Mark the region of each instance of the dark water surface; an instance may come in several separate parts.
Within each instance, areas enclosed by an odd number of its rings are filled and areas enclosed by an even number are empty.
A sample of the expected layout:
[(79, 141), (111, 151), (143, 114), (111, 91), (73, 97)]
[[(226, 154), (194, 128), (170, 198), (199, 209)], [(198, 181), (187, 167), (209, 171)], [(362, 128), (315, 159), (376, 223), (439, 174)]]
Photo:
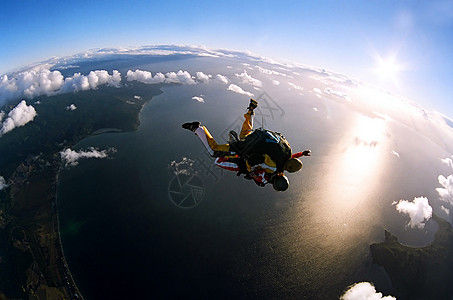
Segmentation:
[[(120, 299), (129, 298), (144, 299), (154, 297), (215, 298), (274, 298), (325, 299), (339, 296), (346, 287), (358, 280), (369, 262), (367, 241), (343, 248), (329, 243), (323, 219), (315, 220), (317, 194), (313, 192), (306, 174), (311, 172), (307, 162), (305, 174), (294, 174), (292, 190), (285, 193), (275, 193), (271, 187), (261, 188), (230, 173), (212, 167), (212, 160), (206, 156), (197, 138), (180, 127), (182, 121), (202, 120), (215, 135), (221, 132), (245, 110), (239, 105), (228, 108), (227, 95), (217, 94), (213, 97), (205, 89), (206, 99), (216, 99), (209, 103), (200, 104), (186, 100), (192, 91), (190, 86), (164, 88), (164, 93), (152, 99), (141, 112), (141, 126), (137, 132), (123, 133), (108, 133), (87, 138), (76, 146), (75, 150), (92, 146), (102, 149), (113, 147), (118, 150), (111, 159), (81, 160), (79, 165), (62, 172), (58, 194), (62, 236), (65, 253), (79, 288), (87, 299)], [(200, 185), (205, 193), (201, 203), (193, 209), (183, 209), (174, 205), (169, 198), (169, 185), (174, 176), (169, 166), (172, 161), (179, 161), (186, 156), (198, 164)], [(297, 186), (298, 180), (307, 182)]]
[[(419, 161), (411, 156), (417, 146), (391, 135), (406, 136), (413, 141), (408, 128), (391, 121), (384, 122), (372, 117), (365, 117), (336, 101), (320, 100), (313, 94), (300, 98), (268, 82), (266, 91), (271, 95), (278, 95), (285, 110), (284, 116), (257, 116), (256, 123), (264, 122), (267, 128), (283, 132), (297, 152), (310, 147), (314, 154), (312, 158), (303, 158), (304, 166), (301, 172), (289, 175), (292, 187), (285, 193), (275, 193), (271, 187), (261, 188), (213, 165), (213, 160), (206, 155), (201, 144), (193, 134), (180, 128), (183, 122), (200, 120), (221, 143), (225, 133), (239, 127), (249, 97), (235, 94), (214, 84), (168, 86), (143, 107), (139, 131), (124, 133), (106, 133), (84, 139), (73, 150), (85, 149), (92, 146), (102, 149), (113, 147), (118, 150), (108, 159), (82, 159), (78, 166), (62, 170), (58, 192), (61, 233), (66, 257), (80, 290), (87, 299), (218, 298), (243, 298), (338, 299), (349, 285), (363, 281), (373, 282), (380, 293), (397, 296), (382, 268), (372, 264), (369, 249), (371, 243), (383, 241), (384, 235), (383, 226), (398, 234), (406, 232), (406, 241), (421, 245), (429, 243), (435, 231), (429, 222), (425, 235), (420, 238), (419, 232), (407, 234), (402, 217), (396, 211), (391, 202), (422, 195), (434, 197), (437, 175), (429, 160)], [(197, 171), (193, 187), (186, 185), (179, 191), (190, 199), (203, 200), (194, 208), (180, 208), (170, 201), (177, 179), (169, 164), (180, 161), (185, 157), (192, 160)], [(424, 166), (423, 177), (432, 179), (417, 185), (407, 173)], [(205, 103), (199, 103), (190, 99), (202, 93)], [(426, 149), (437, 157), (444, 155), (440, 149)], [(227, 73), (241, 72), (241, 67), (233, 66)], [(390, 153), (394, 148), (402, 155), (400, 160)], [(378, 143), (371, 148), (370, 132)], [(178, 179), (184, 183), (189, 177), (182, 175)]]

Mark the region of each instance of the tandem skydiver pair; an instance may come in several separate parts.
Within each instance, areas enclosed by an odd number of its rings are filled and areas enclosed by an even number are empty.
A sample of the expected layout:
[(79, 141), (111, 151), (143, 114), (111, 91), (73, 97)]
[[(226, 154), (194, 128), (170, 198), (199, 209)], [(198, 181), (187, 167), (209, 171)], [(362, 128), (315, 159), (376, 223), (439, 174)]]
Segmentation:
[(258, 186), (264, 186), (269, 183), (278, 191), (283, 191), (287, 190), (289, 186), (289, 179), (284, 175), (284, 171), (291, 173), (297, 172), (302, 168), (303, 164), (298, 158), (302, 156), (311, 156), (311, 151), (307, 150), (293, 154), (290, 145), (286, 139), (281, 133), (261, 128), (253, 130), (253, 125), (254, 109), (257, 109), (258, 101), (251, 99), (244, 116), (244, 120), (239, 137), (235, 131), (229, 131), (229, 144), (218, 144), (212, 136), (206, 127), (201, 125), (199, 121), (184, 123), (182, 127), (195, 133), (203, 144), (211, 156), (216, 158), (215, 164), (227, 170), (236, 171), (238, 176), (244, 174), (246, 179), (253, 180)]

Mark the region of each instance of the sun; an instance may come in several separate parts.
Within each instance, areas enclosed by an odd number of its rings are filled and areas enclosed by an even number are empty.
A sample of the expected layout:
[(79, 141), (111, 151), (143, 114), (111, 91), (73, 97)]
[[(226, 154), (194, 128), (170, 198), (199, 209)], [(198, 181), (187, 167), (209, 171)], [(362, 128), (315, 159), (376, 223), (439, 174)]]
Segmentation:
[(399, 59), (399, 54), (401, 54), (398, 49), (394, 49), (390, 51), (384, 56), (375, 49), (373, 49), (370, 54), (370, 55), (374, 62), (374, 67), (373, 65), (372, 71), (379, 80), (381, 84), (387, 86), (391, 85), (400, 88), (401, 73), (407, 70), (407, 66), (406, 62), (402, 63)]
[(379, 57), (375, 60), (377, 65), (375, 71), (378, 75), (382, 81), (391, 81), (395, 83), (398, 81), (398, 76), (400, 72), (402, 69), (402, 65), (397, 61), (395, 56), (390, 56), (386, 58)]

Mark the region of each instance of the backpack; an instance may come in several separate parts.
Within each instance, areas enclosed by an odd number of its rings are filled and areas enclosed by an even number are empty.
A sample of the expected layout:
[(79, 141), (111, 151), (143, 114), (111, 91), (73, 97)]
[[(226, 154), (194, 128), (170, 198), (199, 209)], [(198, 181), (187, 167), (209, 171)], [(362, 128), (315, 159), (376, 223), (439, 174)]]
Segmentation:
[(240, 156), (246, 158), (252, 154), (260, 154), (262, 155), (267, 154), (272, 160), (276, 162), (277, 171), (283, 171), (283, 167), (286, 161), (291, 157), (292, 151), (290, 146), (287, 140), (281, 133), (259, 128), (255, 130), (242, 141), (235, 143), (235, 145), (231, 145), (234, 150), (238, 152)]

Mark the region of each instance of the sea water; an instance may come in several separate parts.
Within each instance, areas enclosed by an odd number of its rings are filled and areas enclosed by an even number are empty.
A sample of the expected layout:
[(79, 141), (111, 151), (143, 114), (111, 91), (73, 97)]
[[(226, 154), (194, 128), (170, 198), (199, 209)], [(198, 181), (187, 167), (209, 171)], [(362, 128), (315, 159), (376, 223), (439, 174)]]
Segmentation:
[[(290, 175), (291, 187), (286, 193), (277, 193), (269, 186), (262, 188), (230, 172), (215, 167), (195, 135), (181, 128), (181, 124), (188, 121), (200, 120), (220, 142), (225, 142), (221, 134), (237, 127), (236, 120), (242, 116), (245, 107), (242, 102), (229, 100), (227, 91), (204, 89), (205, 104), (191, 101), (191, 97), (200, 94), (194, 86), (164, 87), (164, 92), (147, 103), (140, 114), (141, 125), (136, 132), (106, 133), (86, 138), (72, 149), (77, 150), (94, 147), (100, 150), (111, 148), (117, 149), (108, 159), (87, 159), (61, 172), (58, 192), (61, 235), (69, 266), (82, 293), (88, 299), (211, 298), (260, 298), (335, 299), (351, 284), (362, 281), (373, 281), (384, 294), (395, 294), (383, 269), (371, 263), (368, 244), (383, 240), (380, 190), (362, 190), (366, 197), (352, 190), (345, 196), (328, 174), (337, 174), (342, 165), (338, 161), (337, 170), (332, 170), (332, 157), (339, 158), (341, 150), (332, 147), (333, 136), (326, 132), (323, 140), (305, 128), (307, 148), (317, 149), (317, 155), (304, 159), (303, 171)], [(283, 125), (276, 120), (267, 120), (267, 125), (279, 127), (293, 145), (304, 146), (290, 125), (297, 121), (289, 114)], [(177, 170), (173, 167), (185, 159), (193, 165), (189, 168)], [(373, 174), (362, 173), (362, 177), (374, 180)], [(173, 200), (179, 195), (188, 198), (182, 202)], [(344, 108), (339, 106), (334, 109), (339, 115)]]

